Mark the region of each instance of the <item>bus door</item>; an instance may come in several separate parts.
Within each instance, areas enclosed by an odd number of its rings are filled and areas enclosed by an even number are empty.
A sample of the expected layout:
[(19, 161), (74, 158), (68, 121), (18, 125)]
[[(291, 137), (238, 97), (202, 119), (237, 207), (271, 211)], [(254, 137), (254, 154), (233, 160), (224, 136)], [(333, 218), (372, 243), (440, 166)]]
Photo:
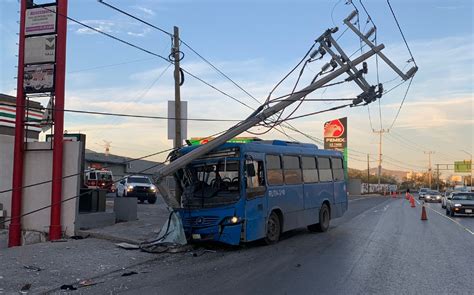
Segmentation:
[(265, 174), (263, 155), (257, 154), (247, 154), (244, 164), (244, 195), (246, 199), (245, 210), (245, 240), (255, 240), (263, 237), (265, 234), (267, 206)]

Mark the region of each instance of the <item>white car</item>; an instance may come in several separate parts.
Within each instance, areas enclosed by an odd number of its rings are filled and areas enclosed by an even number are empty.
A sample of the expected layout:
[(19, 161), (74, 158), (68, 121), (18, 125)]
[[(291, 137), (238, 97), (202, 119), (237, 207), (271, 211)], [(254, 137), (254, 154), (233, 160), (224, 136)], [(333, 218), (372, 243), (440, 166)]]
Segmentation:
[(117, 197), (135, 197), (142, 203), (146, 200), (148, 203), (153, 204), (157, 201), (157, 189), (155, 185), (153, 185), (149, 178), (146, 176), (137, 175), (127, 176), (127, 177), (119, 182), (117, 187), (116, 194)]

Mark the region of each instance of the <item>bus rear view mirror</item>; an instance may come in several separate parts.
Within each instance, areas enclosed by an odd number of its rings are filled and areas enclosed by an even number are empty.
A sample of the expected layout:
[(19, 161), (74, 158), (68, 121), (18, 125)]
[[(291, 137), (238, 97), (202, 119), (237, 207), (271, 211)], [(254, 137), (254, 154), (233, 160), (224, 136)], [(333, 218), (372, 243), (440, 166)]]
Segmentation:
[(247, 164), (246, 165), (246, 172), (248, 177), (255, 177), (256, 175), (256, 173), (255, 168), (253, 163), (249, 163)]

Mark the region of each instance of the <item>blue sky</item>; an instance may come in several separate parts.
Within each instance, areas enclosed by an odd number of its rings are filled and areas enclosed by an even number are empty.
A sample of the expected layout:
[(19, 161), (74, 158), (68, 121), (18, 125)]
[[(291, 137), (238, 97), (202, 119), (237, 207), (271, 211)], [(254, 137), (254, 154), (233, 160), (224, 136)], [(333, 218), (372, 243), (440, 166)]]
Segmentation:
[[(392, 0), (391, 2), (420, 69), (395, 125), (384, 140), (385, 168), (426, 170), (427, 157), (422, 150), (436, 150), (433, 163), (450, 163), (467, 157), (460, 149), (473, 152), (473, 84), (473, 2), (469, 0), (431, 1)], [(326, 29), (335, 25), (344, 30), (342, 20), (354, 9), (344, 1), (150, 1), (109, 1), (114, 4), (169, 31), (176, 25), (180, 27), (182, 39), (262, 101), (271, 89), (298, 61), (317, 37)], [(66, 108), (166, 116), (166, 101), (173, 98), (172, 69), (166, 69), (166, 62), (101, 36), (70, 22), (68, 26)], [(116, 118), (66, 114), (66, 129), (71, 132), (81, 131), (88, 134), (88, 148), (101, 151), (105, 140), (112, 141), (112, 153), (134, 156), (139, 156), (170, 147), (172, 142), (166, 139), (166, 121)], [(364, 169), (367, 152), (375, 159), (378, 139), (371, 128), (380, 128), (380, 116), (384, 128), (389, 127), (395, 116), (406, 88), (405, 84), (382, 98), (379, 111), (378, 102), (370, 105), (371, 127), (367, 107), (344, 110), (293, 121), (294, 127), (321, 139), (323, 121), (345, 116), (349, 118), (349, 146), (352, 150), (349, 166)], [(170, 53), (170, 40), (166, 35), (147, 27), (92, 0), (69, 0), (69, 16), (165, 56)], [(183, 100), (189, 101), (189, 117), (243, 119), (251, 111), (188, 76), (182, 88)], [(14, 94), (16, 72), (18, 0), (0, 0), (1, 67), (0, 92)], [(386, 45), (385, 53), (402, 69), (410, 57), (385, 1), (363, 1), (378, 29), (378, 42)], [(183, 47), (185, 56), (181, 66), (255, 108), (258, 104), (220, 76), (189, 50)], [(353, 97), (361, 92), (355, 85), (348, 83), (312, 93), (311, 98), (330, 98)], [(189, 122), (188, 135), (203, 136), (223, 130), (232, 123)], [(359, 49), (359, 40), (349, 31), (339, 41), (348, 54)], [(384, 88), (396, 85), (395, 74), (384, 65), (380, 65), (380, 81), (389, 81)], [(338, 104), (306, 102), (296, 114), (311, 112)], [(323, 63), (313, 63), (305, 72), (300, 86), (305, 86), (319, 70)], [(369, 63), (368, 82), (376, 83), (375, 64), (373, 58)], [(295, 80), (294, 76), (277, 91), (276, 95), (287, 93)], [(358, 0), (353, 2), (361, 10), (360, 23), (364, 28), (367, 18)], [(272, 132), (264, 138), (286, 138), (278, 132)], [(293, 131), (286, 132), (301, 141), (309, 141)]]

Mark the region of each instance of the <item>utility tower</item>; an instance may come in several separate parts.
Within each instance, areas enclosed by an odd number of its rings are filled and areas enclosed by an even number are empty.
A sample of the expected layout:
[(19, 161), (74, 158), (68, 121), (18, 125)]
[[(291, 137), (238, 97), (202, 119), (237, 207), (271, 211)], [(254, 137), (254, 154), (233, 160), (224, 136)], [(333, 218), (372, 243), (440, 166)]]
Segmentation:
[(381, 180), (382, 168), (382, 139), (383, 133), (387, 133), (390, 131), (387, 129), (382, 129), (378, 130), (373, 130), (374, 133), (378, 133), (379, 135), (379, 150), (378, 169), (378, 184), (380, 185)]
[(428, 155), (428, 161), (429, 161), (428, 165), (428, 169), (429, 185), (430, 190), (432, 186), (432, 168), (431, 155), (435, 153), (434, 151), (423, 151), (425, 152), (423, 153)]

